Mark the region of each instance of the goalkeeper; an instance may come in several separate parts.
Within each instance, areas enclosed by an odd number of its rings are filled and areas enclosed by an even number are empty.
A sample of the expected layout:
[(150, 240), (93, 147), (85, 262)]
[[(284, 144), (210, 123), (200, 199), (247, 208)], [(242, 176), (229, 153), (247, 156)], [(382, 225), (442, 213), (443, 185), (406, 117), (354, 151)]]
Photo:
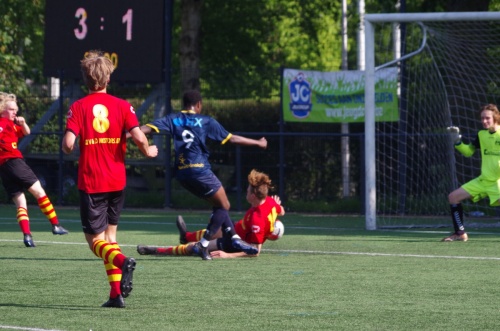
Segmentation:
[(466, 199), (471, 199), (474, 203), (488, 196), (491, 206), (500, 206), (500, 113), (496, 105), (489, 104), (482, 107), (480, 111), (481, 121), (484, 129), (479, 131), (475, 139), (472, 143), (468, 144), (463, 143), (461, 137), (459, 127), (449, 127), (448, 130), (457, 150), (466, 157), (471, 157), (478, 148), (481, 153), (481, 174), (477, 177), (451, 192), (448, 197), (451, 209), (451, 214), (455, 233), (441, 240), (446, 242), (451, 241), (467, 241), (469, 236), (465, 233), (463, 210), (461, 202)]

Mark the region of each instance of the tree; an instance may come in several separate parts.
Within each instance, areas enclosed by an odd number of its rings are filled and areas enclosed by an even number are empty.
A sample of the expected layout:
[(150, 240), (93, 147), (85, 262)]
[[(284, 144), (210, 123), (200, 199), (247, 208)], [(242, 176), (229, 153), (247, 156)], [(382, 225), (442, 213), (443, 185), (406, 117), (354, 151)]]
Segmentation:
[(191, 90), (193, 89), (200, 90), (200, 53), (201, 11), (203, 4), (203, 0), (183, 0), (181, 3), (181, 30), (179, 40), (179, 55), (180, 67), (181, 91)]
[(27, 92), (26, 80), (36, 81), (40, 81), (42, 76), (43, 54), (43, 23), (45, 2), (41, 0), (18, 1), (16, 0), (2, 0), (0, 3), (0, 35), (0, 90), (7, 91), (21, 95)]

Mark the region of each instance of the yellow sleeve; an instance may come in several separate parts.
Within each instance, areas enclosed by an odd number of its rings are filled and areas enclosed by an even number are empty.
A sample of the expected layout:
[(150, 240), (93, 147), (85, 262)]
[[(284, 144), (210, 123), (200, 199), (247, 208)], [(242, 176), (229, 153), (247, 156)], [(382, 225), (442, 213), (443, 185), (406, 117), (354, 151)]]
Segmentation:
[(471, 157), (474, 153), (476, 149), (476, 147), (472, 144), (464, 144), (463, 142), (459, 143), (461, 144), (455, 145), (455, 149), (458, 151), (463, 155), (467, 157)]
[(158, 128), (159, 127), (157, 127), (153, 125), (148, 123), (148, 124), (145, 125), (149, 127), (152, 129), (157, 133), (158, 133), (160, 132)]

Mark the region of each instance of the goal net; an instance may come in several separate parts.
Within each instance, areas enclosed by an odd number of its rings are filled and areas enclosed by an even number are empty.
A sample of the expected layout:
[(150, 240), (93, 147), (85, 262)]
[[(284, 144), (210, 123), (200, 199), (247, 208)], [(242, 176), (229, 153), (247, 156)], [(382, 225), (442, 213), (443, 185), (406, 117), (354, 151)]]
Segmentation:
[[(448, 126), (454, 125), (460, 128), (465, 142), (471, 142), (481, 127), (479, 108), (488, 103), (500, 103), (500, 15), (496, 13), (436, 13), (430, 14), (390, 14), (366, 15), (366, 125), (366, 222), (367, 229), (390, 227), (433, 226), (452, 226), (447, 196), (451, 191), (480, 174), (480, 161), (479, 150), (472, 158), (467, 158), (456, 152), (446, 130)], [(399, 74), (399, 120), (395, 122), (375, 122), (375, 116), (369, 116), (370, 112), (374, 112), (375, 102), (369, 97), (372, 92), (370, 75), (379, 68), (397, 66)], [(487, 199), (476, 204), (466, 201), (464, 205), (467, 226), (474, 222), (496, 224), (500, 219), (497, 209), (490, 207)]]

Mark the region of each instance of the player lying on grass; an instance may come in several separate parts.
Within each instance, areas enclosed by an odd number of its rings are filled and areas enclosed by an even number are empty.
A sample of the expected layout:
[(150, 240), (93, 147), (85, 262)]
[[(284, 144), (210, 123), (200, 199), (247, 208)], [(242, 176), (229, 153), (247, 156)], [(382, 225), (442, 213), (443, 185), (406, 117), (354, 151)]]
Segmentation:
[[(251, 206), (247, 211), (243, 219), (235, 223), (234, 227), (237, 233), (242, 239), (251, 244), (255, 245), (258, 251), (256, 255), (250, 255), (234, 247), (232, 244), (230, 236), (222, 234), (222, 230), (217, 232), (216, 237), (209, 242), (208, 249), (212, 258), (229, 258), (258, 256), (261, 250), (263, 243), (268, 239), (273, 239), (272, 233), (273, 233), (278, 216), (283, 216), (285, 211), (278, 196), (267, 196), (271, 186), (271, 181), (268, 175), (264, 173), (252, 170), (248, 176), (248, 184), (246, 198)], [(193, 232), (188, 232), (182, 216), (178, 216), (177, 221), (177, 226), (180, 232), (180, 241), (181, 245), (165, 247), (138, 245), (136, 250), (142, 255), (198, 255), (196, 242), (204, 235), (206, 230), (200, 230)]]
[(17, 147), (18, 139), (30, 134), (30, 129), (24, 117), (18, 116), (18, 110), (17, 99), (14, 94), (0, 92), (0, 178), (7, 194), (15, 204), (17, 211), (17, 220), (23, 234), (23, 240), (26, 247), (36, 247), (31, 234), (27, 202), (24, 192), (26, 190), (32, 194), (36, 199), (39, 207), (52, 225), (52, 233), (55, 235), (65, 235), (69, 232), (59, 224), (58, 218), (51, 202), (38, 179), (32, 170), (26, 163), (21, 152)]
[(463, 208), (461, 202), (467, 199), (477, 202), (482, 199), (488, 197), (491, 206), (500, 206), (500, 113), (496, 105), (492, 104), (484, 105), (480, 110), (481, 122), (484, 129), (479, 131), (475, 139), (472, 143), (468, 144), (463, 143), (461, 137), (459, 128), (453, 126), (448, 128), (456, 150), (467, 157), (471, 157), (477, 149), (481, 151), (481, 171), (480, 175), (451, 192), (448, 196), (448, 200), (450, 204), (452, 220), (455, 233), (441, 240), (446, 242), (453, 241), (467, 241), (469, 236), (465, 233)]

